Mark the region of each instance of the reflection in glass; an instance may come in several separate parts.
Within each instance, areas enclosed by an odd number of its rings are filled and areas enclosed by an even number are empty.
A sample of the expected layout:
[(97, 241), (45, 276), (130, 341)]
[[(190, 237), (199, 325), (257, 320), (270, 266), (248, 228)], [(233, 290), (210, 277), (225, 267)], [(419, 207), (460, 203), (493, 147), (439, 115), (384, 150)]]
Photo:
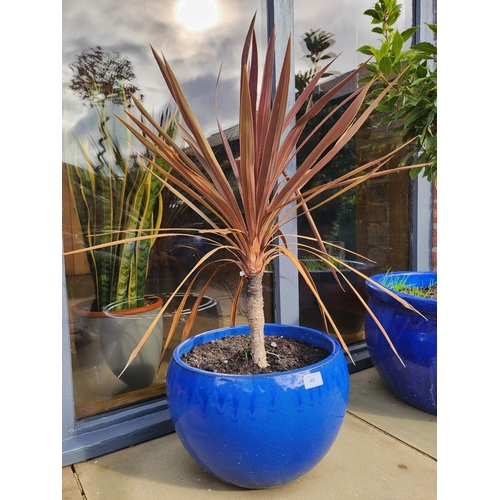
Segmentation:
[[(162, 229), (170, 227), (189, 227), (196, 231), (204, 226), (185, 205), (138, 164), (137, 149), (143, 153), (114, 115), (125, 117), (124, 109), (136, 116), (130, 97), (133, 93), (155, 117), (161, 116), (166, 131), (174, 108), (149, 46), (163, 53), (181, 79), (184, 90), (207, 135), (212, 136), (216, 131), (214, 100), (217, 77), (222, 63), (217, 114), (224, 129), (234, 127), (238, 121), (238, 84), (241, 62), (233, 46), (241, 46), (251, 18), (259, 10), (257, 32), (266, 36), (261, 1), (234, 2), (217, 0), (218, 21), (203, 29), (191, 30), (177, 19), (178, 2), (151, 1), (139, 3), (133, 0), (90, 0), (83, 5), (75, 0), (66, 0), (63, 5), (63, 234), (65, 251), (75, 250), (111, 237), (109, 230), (125, 230), (132, 233), (158, 231), (157, 239), (141, 254), (142, 242), (107, 251), (69, 255), (65, 259), (67, 290), (70, 309), (70, 328), (76, 417), (83, 418), (163, 396), (165, 392), (165, 376), (168, 360), (182, 333), (182, 327), (203, 284), (204, 276), (200, 276), (189, 301), (183, 307), (180, 326), (170, 333), (171, 317), (180, 304), (178, 295), (154, 328), (137, 361), (122, 373), (124, 364), (140, 338), (154, 320), (160, 304), (172, 296), (186, 274), (205, 251), (203, 240), (187, 242), (178, 237), (163, 238)], [(192, 334), (228, 324), (229, 309), (238, 275), (237, 269), (219, 277), (203, 299)], [(165, 339), (171, 333), (174, 339), (157, 373), (159, 355)], [(132, 300), (147, 308), (138, 315), (129, 314)], [(244, 301), (239, 312), (238, 323), (246, 322)], [(212, 141), (217, 156), (223, 152), (215, 137)]]
[(194, 30), (202, 30), (216, 23), (218, 19), (218, 15), (217, 6), (214, 0), (181, 0), (178, 4), (177, 16), (178, 20), (188, 28)]
[[(117, 195), (125, 166), (132, 172), (137, 168), (133, 142), (115, 118), (115, 114), (124, 117), (124, 108), (135, 114), (128, 95), (133, 93), (153, 115), (157, 116), (170, 107), (170, 98), (151, 52), (150, 44), (169, 61), (221, 164), (223, 151), (217, 132), (215, 112), (235, 148), (238, 143), (238, 87), (240, 72), (239, 52), (233, 49), (241, 46), (251, 18), (258, 11), (257, 28), (260, 37), (265, 38), (265, 3), (260, 0), (237, 1), (217, 0), (218, 20), (204, 29), (190, 29), (177, 18), (180, 2), (120, 0), (89, 0), (83, 4), (74, 0), (63, 2), (63, 235), (65, 251), (83, 248), (85, 238), (70, 187), (75, 188), (67, 169), (107, 169), (115, 184), (112, 188)], [(76, 414), (79, 419), (164, 396), (166, 366), (172, 350), (180, 338), (182, 327), (173, 333), (174, 340), (151, 384), (145, 376), (119, 378), (120, 364), (129, 352), (123, 347), (119, 357), (114, 350), (113, 326), (101, 337), (102, 323), (109, 318), (109, 305), (120, 300), (107, 300), (106, 318), (94, 318), (74, 308), (81, 302), (91, 309), (97, 296), (91, 265), (84, 253), (65, 257), (68, 300), (71, 309), (70, 324)], [(389, 181), (375, 180), (314, 212), (322, 237), (336, 243), (339, 254), (352, 261), (359, 260), (347, 250), (353, 250), (376, 261), (378, 266), (368, 273), (406, 267), (408, 255), (408, 176), (400, 174)], [(333, 78), (354, 68), (365, 59), (355, 48), (373, 42), (369, 20), (361, 13), (371, 6), (371, 1), (363, 0), (334, 4), (317, 0), (296, 0), (295, 5), (296, 71), (307, 71), (311, 66), (308, 58), (302, 58), (303, 34), (315, 28), (332, 35), (334, 42), (327, 50), (340, 56), (332, 66)], [(180, 238), (158, 237), (151, 249), (144, 292), (134, 292), (134, 296), (156, 295), (163, 301), (173, 294), (186, 274), (205, 251), (202, 241), (188, 243)], [(228, 324), (229, 310), (238, 277), (238, 269), (218, 278), (206, 295), (192, 334)], [(380, 148), (390, 148), (387, 134), (372, 121), (325, 173), (332, 176), (382, 154)], [(326, 291), (322, 297), (331, 297), (333, 314), (349, 342), (364, 338), (359, 301), (341, 292), (338, 283), (322, 283)], [(161, 214), (159, 229), (175, 226), (202, 228), (199, 220), (165, 188), (160, 194), (155, 214)], [(321, 319), (313, 312), (318, 308), (301, 288), (301, 323), (323, 329)], [(175, 301), (158, 324), (162, 341), (169, 335), (171, 316), (179, 304)], [(272, 321), (272, 269), (267, 274), (266, 321)], [(152, 362), (148, 355), (158, 350), (154, 334), (146, 357), (139, 361), (146, 374)], [(122, 330), (135, 322), (151, 324), (152, 316), (150, 310), (139, 319), (125, 318)], [(246, 322), (244, 300), (239, 310), (238, 323)], [(216, 109), (214, 105), (216, 82), (222, 64)], [(405, 25), (409, 25), (410, 2), (405, 1)], [(309, 230), (307, 224), (299, 217), (299, 229), (303, 235)], [(193, 293), (193, 299), (204, 283), (202, 275)], [(182, 317), (188, 319), (190, 303), (183, 308)], [(328, 81), (323, 81), (319, 89), (327, 90)], [(325, 281), (319, 268), (318, 283)], [(313, 179), (317, 183), (325, 182), (326, 178)], [(364, 261), (359, 265), (370, 266), (374, 264)], [(136, 341), (131, 333), (129, 345)]]
[[(407, 269), (409, 262), (409, 227), (408, 223), (409, 177), (405, 172), (395, 175), (374, 179), (330, 201), (312, 212), (322, 238), (336, 245), (332, 248), (349, 265), (369, 276), (390, 269)], [(312, 2), (295, 2), (296, 80), (296, 91), (300, 93), (305, 84), (313, 77), (317, 69), (334, 60), (328, 71), (329, 76), (320, 80), (316, 100), (333, 86), (334, 82), (366, 60), (366, 56), (355, 51), (362, 45), (375, 42), (377, 35), (371, 32), (370, 19), (362, 13), (373, 5), (372, 0), (360, 0), (338, 4), (312, 0)], [(317, 262), (305, 261), (320, 293), (347, 344), (364, 340), (364, 321), (365, 311), (356, 294), (366, 297), (363, 280), (353, 271), (339, 267), (339, 282)], [(388, 152), (402, 142), (401, 136), (387, 131), (385, 126), (378, 126), (379, 115), (374, 114), (357, 135), (329, 165), (311, 181), (310, 186), (320, 185)], [(299, 278), (300, 324), (322, 330), (326, 328), (315, 298), (301, 278)], [(404, 6), (402, 20), (405, 28), (411, 26), (411, 1), (402, 2)], [(299, 234), (312, 236), (311, 229), (304, 217), (298, 217)], [(317, 123), (335, 106), (341, 103), (343, 98), (339, 96), (318, 118)], [(322, 131), (328, 130), (336, 119), (335, 115), (323, 125)], [(297, 164), (309, 151), (302, 151), (297, 157)], [(313, 138), (316, 143), (322, 139), (321, 133)], [(390, 163), (396, 166), (401, 156)], [(325, 193), (324, 202), (332, 194)]]

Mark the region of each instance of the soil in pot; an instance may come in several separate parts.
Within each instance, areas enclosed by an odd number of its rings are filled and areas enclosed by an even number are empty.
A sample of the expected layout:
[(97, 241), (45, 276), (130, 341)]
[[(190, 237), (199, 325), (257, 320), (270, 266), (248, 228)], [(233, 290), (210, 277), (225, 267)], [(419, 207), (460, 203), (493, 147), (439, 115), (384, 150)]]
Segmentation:
[(194, 347), (190, 352), (183, 355), (182, 360), (189, 365), (199, 369), (216, 373), (223, 373), (241, 375), (272, 373), (281, 372), (303, 368), (318, 362), (328, 357), (329, 353), (322, 348), (293, 339), (280, 336), (265, 336), (265, 345), (269, 367), (261, 369), (253, 362), (250, 351), (250, 335), (236, 335), (208, 342)]

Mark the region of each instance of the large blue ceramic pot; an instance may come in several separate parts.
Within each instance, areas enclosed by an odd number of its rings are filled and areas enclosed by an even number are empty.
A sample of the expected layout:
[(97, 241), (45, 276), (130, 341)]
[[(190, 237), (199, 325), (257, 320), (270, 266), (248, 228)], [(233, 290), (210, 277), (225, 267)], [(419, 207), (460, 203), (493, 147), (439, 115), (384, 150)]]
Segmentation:
[(226, 482), (242, 487), (256, 489), (276, 487), (295, 480), (313, 468), (327, 453), (338, 434), (344, 418), (348, 401), (349, 381), (347, 366), (339, 343), (329, 335), (312, 329), (296, 326), (265, 324), (265, 335), (281, 336), (312, 344), (326, 350), (331, 354), (322, 361), (305, 368), (280, 373), (252, 375), (233, 375), (212, 373), (191, 367), (182, 361), (182, 356), (197, 345), (232, 335), (249, 334), (248, 325), (219, 329), (187, 339), (175, 349), (167, 373), (167, 401), (176, 432), (187, 451), (208, 472)]
[[(425, 318), (406, 308), (367, 280), (366, 286), (369, 297), (369, 306), (388, 334), (405, 365), (404, 367), (394, 353), (379, 328), (369, 314), (366, 315), (365, 332), (368, 351), (375, 367), (381, 378), (393, 393), (408, 404), (427, 412), (437, 415), (437, 299), (423, 298), (403, 293), (395, 292), (399, 296), (403, 298), (422, 314)], [(419, 287), (437, 283), (437, 272), (394, 272), (370, 276), (373, 281), (383, 284), (383, 280), (399, 280), (405, 277), (407, 285)], [(390, 288), (390, 281), (385, 285)]]

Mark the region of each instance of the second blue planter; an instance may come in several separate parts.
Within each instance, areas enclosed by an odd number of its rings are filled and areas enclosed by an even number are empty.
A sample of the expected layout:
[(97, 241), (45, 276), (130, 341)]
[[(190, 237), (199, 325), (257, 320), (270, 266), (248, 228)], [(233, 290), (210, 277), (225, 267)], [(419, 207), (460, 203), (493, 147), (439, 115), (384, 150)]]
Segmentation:
[[(369, 296), (369, 306), (388, 334), (405, 365), (403, 366), (392, 350), (379, 328), (370, 316), (366, 314), (365, 332), (367, 345), (371, 359), (381, 378), (393, 393), (409, 404), (429, 413), (437, 414), (437, 299), (418, 297), (403, 293), (395, 293), (412, 305), (421, 315), (408, 309), (367, 280), (366, 285)], [(370, 278), (381, 285), (387, 279), (387, 285), (390, 289), (390, 283), (403, 279), (408, 286), (425, 287), (437, 282), (437, 272), (394, 272), (386, 274), (379, 274)]]
[(208, 372), (191, 367), (182, 361), (183, 354), (189, 352), (194, 346), (231, 335), (249, 334), (248, 325), (216, 330), (187, 339), (175, 349), (167, 374), (167, 400), (175, 429), (183, 445), (200, 466), (219, 479), (238, 486), (255, 489), (276, 487), (293, 481), (312, 469), (329, 451), (341, 428), (347, 407), (349, 388), (348, 370), (340, 344), (329, 335), (312, 329), (296, 326), (266, 324), (265, 335), (276, 335), (291, 338), (323, 348), (330, 353), (326, 359), (307, 368), (272, 374), (252, 375), (231, 375)]

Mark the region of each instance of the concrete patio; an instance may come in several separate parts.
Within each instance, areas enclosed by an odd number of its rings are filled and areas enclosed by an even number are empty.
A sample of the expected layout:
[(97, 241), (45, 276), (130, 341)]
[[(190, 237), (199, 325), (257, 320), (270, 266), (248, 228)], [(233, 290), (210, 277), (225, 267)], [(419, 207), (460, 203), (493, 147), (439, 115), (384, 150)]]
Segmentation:
[(301, 499), (416, 500), (429, 500), (437, 498), (437, 418), (410, 406), (401, 401), (386, 388), (373, 367), (351, 375), (351, 389), (347, 415), (336, 442), (321, 462), (302, 478), (282, 487), (269, 490), (249, 490), (236, 487), (217, 480), (200, 468), (183, 448), (175, 433), (81, 463), (62, 468), (62, 500), (156, 500), (160, 498), (189, 500), (258, 499)]

